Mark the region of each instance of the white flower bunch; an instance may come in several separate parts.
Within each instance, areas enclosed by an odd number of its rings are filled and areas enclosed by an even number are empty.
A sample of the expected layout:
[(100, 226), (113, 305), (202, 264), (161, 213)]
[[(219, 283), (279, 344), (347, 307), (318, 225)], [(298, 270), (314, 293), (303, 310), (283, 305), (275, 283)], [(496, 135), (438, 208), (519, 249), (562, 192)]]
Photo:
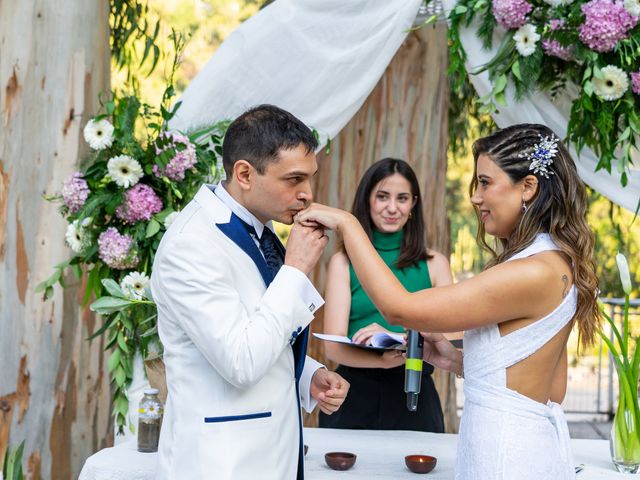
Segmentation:
[(143, 272), (132, 272), (125, 276), (120, 285), (122, 291), (125, 296), (132, 299), (140, 300), (147, 297), (145, 291), (149, 286), (150, 278)]
[(613, 65), (609, 65), (601, 69), (602, 79), (595, 76), (592, 78), (593, 90), (597, 96), (604, 100), (611, 101), (616, 100), (622, 97), (629, 87), (629, 79), (626, 73), (621, 69)]
[(513, 37), (513, 38), (516, 43), (516, 48), (521, 55), (526, 57), (534, 53), (536, 48), (536, 43), (540, 40), (540, 35), (536, 31), (536, 27), (531, 24), (525, 24), (517, 30)]
[(128, 188), (138, 183), (138, 182), (143, 175), (143, 171), (138, 161), (127, 155), (120, 155), (111, 158), (107, 164), (107, 169), (110, 177), (119, 187)]
[(640, 0), (624, 0), (623, 6), (628, 13), (634, 16), (640, 16)]
[(113, 135), (114, 127), (108, 121), (104, 119), (97, 121), (91, 119), (85, 126), (83, 131), (84, 137), (88, 144), (95, 150), (101, 150), (110, 147), (113, 141)]
[(76, 220), (69, 224), (66, 231), (65, 236), (67, 243), (74, 253), (81, 253), (87, 246), (89, 242), (88, 236), (86, 233), (86, 228), (91, 222), (91, 218), (86, 218), (81, 222), (80, 220)]

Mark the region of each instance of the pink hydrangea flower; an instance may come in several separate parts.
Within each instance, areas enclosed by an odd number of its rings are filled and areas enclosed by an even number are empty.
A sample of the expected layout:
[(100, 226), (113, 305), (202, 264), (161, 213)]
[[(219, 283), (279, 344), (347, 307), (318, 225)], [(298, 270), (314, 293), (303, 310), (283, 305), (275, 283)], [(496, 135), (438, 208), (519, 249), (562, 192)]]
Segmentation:
[(506, 29), (515, 29), (524, 25), (527, 21), (527, 14), (532, 10), (532, 6), (525, 0), (492, 0), (492, 12), (498, 23)]
[(636, 72), (630, 73), (632, 84), (631, 88), (634, 93), (640, 95), (640, 71)]
[(153, 165), (153, 172), (158, 177), (166, 177), (174, 181), (180, 181), (184, 180), (185, 172), (196, 164), (197, 160), (195, 146), (189, 141), (188, 137), (176, 132), (164, 132), (159, 136), (155, 146), (157, 155), (169, 149), (173, 148), (176, 152), (172, 159), (168, 162), (164, 170), (157, 165)]
[(125, 192), (125, 197), (124, 201), (116, 210), (116, 216), (127, 223), (132, 224), (142, 220), (147, 222), (152, 215), (162, 210), (163, 205), (161, 200), (151, 187), (145, 184), (139, 183)]
[(63, 182), (62, 194), (63, 200), (70, 213), (74, 213), (78, 211), (83, 207), (90, 192), (87, 182), (84, 180), (81, 172), (74, 172), (68, 179)]
[(132, 238), (126, 234), (122, 235), (114, 227), (110, 227), (101, 233), (98, 239), (98, 254), (101, 260), (109, 267), (115, 269), (126, 269), (135, 267), (139, 260), (136, 254), (134, 246), (134, 242)]
[(600, 52), (607, 52), (613, 50), (618, 42), (627, 37), (628, 31), (635, 27), (638, 22), (638, 17), (632, 15), (625, 9), (622, 1), (610, 0), (592, 0), (582, 6), (581, 9), (585, 16), (585, 22), (578, 28), (580, 40), (591, 49)]
[[(545, 38), (542, 42), (543, 51), (548, 55), (557, 57), (562, 59), (568, 61), (573, 59), (574, 50), (575, 50), (573, 46), (562, 46), (558, 40), (549, 38)], [(551, 19), (548, 25), (550, 31), (556, 31), (562, 28), (565, 23), (563, 19)]]

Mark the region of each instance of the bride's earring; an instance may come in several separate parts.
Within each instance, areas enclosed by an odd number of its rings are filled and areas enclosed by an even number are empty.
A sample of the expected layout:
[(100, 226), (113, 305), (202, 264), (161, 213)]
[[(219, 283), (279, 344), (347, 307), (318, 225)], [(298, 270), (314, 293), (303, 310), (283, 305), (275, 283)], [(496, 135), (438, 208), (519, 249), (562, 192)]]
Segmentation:
[(526, 213), (528, 209), (528, 207), (525, 202), (523, 198), (522, 200), (522, 209), (523, 213)]

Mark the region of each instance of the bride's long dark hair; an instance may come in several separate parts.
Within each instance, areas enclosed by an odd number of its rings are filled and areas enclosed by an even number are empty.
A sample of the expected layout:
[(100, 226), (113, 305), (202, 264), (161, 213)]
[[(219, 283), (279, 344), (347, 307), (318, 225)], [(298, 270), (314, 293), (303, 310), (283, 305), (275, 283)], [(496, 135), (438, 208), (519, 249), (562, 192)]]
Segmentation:
[[(558, 151), (549, 170), (554, 173), (547, 178), (538, 174), (538, 191), (508, 239), (500, 239), (501, 247), (500, 252), (488, 244), (483, 223), (479, 222), (477, 239), (480, 246), (491, 253), (494, 258), (485, 266), (488, 268), (502, 262), (532, 244), (537, 234), (548, 232), (558, 246), (570, 259), (573, 265), (574, 279), (578, 294), (577, 309), (575, 316), (578, 326), (581, 345), (585, 347), (593, 344), (601, 321), (601, 314), (598, 307), (596, 294), (598, 285), (593, 258), (594, 237), (586, 219), (587, 207), (587, 197), (585, 187), (577, 173), (575, 164), (565, 146), (558, 140)], [(478, 186), (477, 163), (480, 155), (488, 155), (515, 183), (534, 173), (529, 169), (530, 160), (520, 155), (531, 153), (542, 137), (552, 136), (558, 138), (548, 127), (536, 124), (519, 124), (500, 130), (473, 143), (474, 173), (470, 186), (470, 195), (474, 194)], [(479, 213), (477, 208), (476, 213), (479, 219)]]

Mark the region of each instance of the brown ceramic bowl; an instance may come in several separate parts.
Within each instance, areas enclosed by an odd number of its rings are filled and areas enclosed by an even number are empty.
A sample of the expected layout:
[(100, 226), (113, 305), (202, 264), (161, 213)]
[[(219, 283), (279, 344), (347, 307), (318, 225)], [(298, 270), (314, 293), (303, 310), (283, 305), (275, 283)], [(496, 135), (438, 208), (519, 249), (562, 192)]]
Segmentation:
[(434, 457), (426, 455), (409, 455), (405, 457), (405, 462), (408, 469), (414, 473), (428, 473), (432, 471), (435, 467), (438, 460)]
[(331, 469), (336, 470), (347, 470), (351, 468), (355, 463), (356, 459), (356, 455), (352, 453), (346, 452), (331, 452), (325, 454), (325, 460), (327, 464)]

